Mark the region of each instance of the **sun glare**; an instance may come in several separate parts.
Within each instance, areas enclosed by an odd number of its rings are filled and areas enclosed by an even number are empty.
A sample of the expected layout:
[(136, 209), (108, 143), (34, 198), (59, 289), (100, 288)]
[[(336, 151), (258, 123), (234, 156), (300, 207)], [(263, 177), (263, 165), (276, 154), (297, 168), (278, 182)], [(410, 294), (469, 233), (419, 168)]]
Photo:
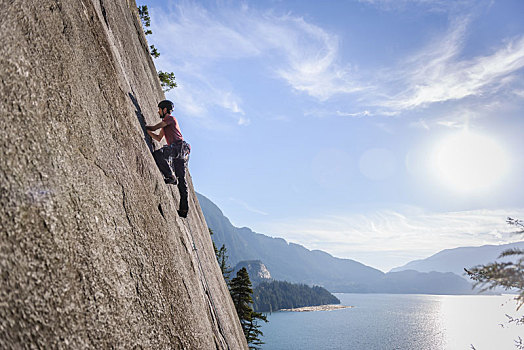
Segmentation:
[(436, 174), (440, 180), (446, 185), (460, 192), (483, 192), (488, 191), (501, 180), (508, 170), (509, 166), (509, 158), (506, 152), (495, 140), (484, 135), (468, 132), (470, 131), (462, 131), (462, 132), (452, 135), (444, 139), (437, 145), (435, 153), (434, 162), (436, 169)]

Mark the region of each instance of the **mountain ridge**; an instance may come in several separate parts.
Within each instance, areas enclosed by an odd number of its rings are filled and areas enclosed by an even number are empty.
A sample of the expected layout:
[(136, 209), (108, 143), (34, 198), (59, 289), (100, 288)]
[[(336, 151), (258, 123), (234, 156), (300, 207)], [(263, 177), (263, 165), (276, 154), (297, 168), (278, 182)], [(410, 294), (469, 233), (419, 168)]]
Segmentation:
[(460, 247), (445, 249), (434, 254), (424, 259), (419, 259), (411, 261), (404, 265), (391, 269), (390, 272), (397, 272), (407, 270), (415, 270), (421, 272), (452, 272), (458, 275), (464, 275), (464, 268), (468, 268), (493, 262), (498, 259), (500, 253), (506, 250), (516, 248), (524, 249), (524, 241), (505, 244)]
[[(217, 246), (226, 245), (232, 266), (243, 260), (260, 260), (266, 265), (274, 279), (288, 282), (322, 286), (332, 292), (385, 293), (421, 293), (430, 294), (434, 291), (443, 294), (472, 294), (471, 284), (463, 278), (454, 274), (436, 272), (431, 273), (404, 271), (393, 273), (385, 273), (354, 260), (337, 258), (322, 250), (310, 250), (296, 243), (288, 243), (284, 239), (271, 237), (255, 232), (246, 227), (240, 228), (234, 227), (217, 205), (201, 194), (196, 193), (208, 225), (214, 231), (213, 238)], [(444, 287), (436, 286), (433, 280), (438, 280)]]
[[(220, 208), (206, 197), (197, 192), (197, 196), (209, 226), (214, 231), (213, 238), (218, 245), (226, 244), (231, 266), (243, 260), (260, 260), (266, 265), (274, 279), (311, 285), (315, 284), (327, 287), (334, 287), (340, 285), (354, 286), (354, 290), (371, 290), (371, 286), (375, 281), (383, 276), (383, 272), (353, 260), (336, 258), (321, 250), (310, 250), (298, 244), (288, 242), (281, 238), (276, 238), (257, 233), (246, 227), (238, 228), (234, 227), (228, 218), (224, 216)], [(308, 257), (314, 257), (315, 262), (308, 261)], [(321, 272), (321, 266), (326, 269)], [(283, 270), (282, 266), (287, 266)]]

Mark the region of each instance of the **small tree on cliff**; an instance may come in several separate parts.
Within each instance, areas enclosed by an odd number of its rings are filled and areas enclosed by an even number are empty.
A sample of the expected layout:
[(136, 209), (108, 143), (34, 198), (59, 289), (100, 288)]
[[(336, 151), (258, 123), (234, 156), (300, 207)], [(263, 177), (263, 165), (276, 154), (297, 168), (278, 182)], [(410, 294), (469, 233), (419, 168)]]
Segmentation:
[(142, 5), (144, 6), (137, 6), (139, 15), (142, 23), (142, 25), (144, 28), (144, 34), (147, 35), (152, 34), (152, 32), (149, 28), (151, 24), (151, 20), (149, 14), (147, 5)]
[[(232, 271), (232, 270), (228, 264), (227, 259), (228, 259), (227, 250), (224, 244), (222, 245), (220, 249), (217, 248), (213, 240), (212, 242), (216, 257), (223, 276), (226, 283), (229, 287), (230, 279), (230, 275)], [(213, 231), (208, 226), (208, 228), (210, 235), (213, 235)]]
[[(252, 285), (246, 268), (243, 268), (237, 272), (236, 277), (229, 281), (232, 270), (227, 263), (227, 250), (224, 244), (218, 249), (213, 240), (212, 242), (216, 257), (225, 280), (228, 285), (233, 302), (242, 326), (243, 332), (251, 349), (259, 349), (260, 345), (265, 344), (258, 338), (264, 334), (260, 329), (259, 320), (268, 322), (266, 316), (260, 313), (254, 311), (252, 306), (253, 302), (252, 295), (253, 294)], [(209, 232), (212, 237), (213, 231), (208, 227)]]
[[(160, 70), (157, 73), (164, 93), (178, 86), (175, 80), (175, 76), (173, 72), (164, 72)], [(149, 28), (151, 25), (151, 19), (149, 14), (147, 4), (142, 6), (137, 6), (138, 10), (139, 16), (141, 20), (145, 36), (153, 33)], [(155, 58), (157, 58), (161, 55), (154, 45), (150, 45), (150, 54)]]
[(237, 272), (236, 277), (231, 280), (230, 287), (230, 293), (242, 326), (243, 331), (247, 341), (250, 346), (250, 349), (259, 349), (258, 346), (264, 344), (258, 337), (264, 334), (260, 330), (261, 325), (257, 322), (260, 320), (267, 322), (266, 317), (260, 313), (254, 312), (252, 306), (253, 302), (252, 297), (253, 292), (251, 282), (246, 268), (242, 268)]
[(253, 292), (251, 283), (246, 268), (242, 268), (236, 273), (236, 277), (231, 280), (230, 287), (230, 293), (238, 315), (240, 319), (244, 332), (246, 334), (247, 327), (247, 323), (253, 310), (251, 307), (253, 301), (251, 296)]
[(225, 281), (229, 286), (230, 280), (230, 275), (232, 271), (230, 267), (227, 262), (228, 257), (227, 254), (227, 250), (224, 244), (223, 244), (220, 249), (216, 250), (217, 260), (219, 264), (222, 273)]
[[(514, 262), (494, 262), (486, 265), (482, 265), (469, 269), (465, 269), (470, 278), (477, 282), (474, 286), (481, 286), (485, 290), (489, 290), (498, 287), (502, 287), (507, 290), (511, 289), (515, 289), (519, 294), (515, 299), (517, 303), (516, 307), (517, 311), (524, 305), (524, 250), (514, 248), (503, 252), (498, 258), (511, 257), (515, 257)], [(524, 222), (520, 220), (508, 217), (507, 223), (518, 228), (515, 234), (524, 234)], [(507, 315), (510, 323), (514, 323), (518, 325), (524, 325), (524, 315), (516, 318)], [(524, 340), (520, 338), (515, 342), (518, 349), (524, 350)]]
[(168, 72), (158, 71), (158, 75), (163, 91), (166, 92), (178, 86), (175, 80), (175, 76), (173, 72)]
[(266, 316), (261, 313), (256, 312), (252, 311), (251, 318), (248, 323), (248, 328), (247, 332), (246, 339), (251, 349), (259, 349), (259, 346), (264, 344), (264, 342), (260, 340), (259, 336), (263, 336), (263, 332), (260, 329), (261, 325), (257, 322), (259, 320), (266, 322), (268, 322)]

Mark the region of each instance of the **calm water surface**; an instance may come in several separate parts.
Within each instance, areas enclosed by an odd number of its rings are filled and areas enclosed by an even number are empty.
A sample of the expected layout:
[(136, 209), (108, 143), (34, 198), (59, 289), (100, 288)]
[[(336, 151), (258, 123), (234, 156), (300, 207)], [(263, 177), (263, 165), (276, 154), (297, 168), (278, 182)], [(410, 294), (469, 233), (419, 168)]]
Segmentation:
[[(379, 349), (418, 350), (471, 350), (471, 344), (478, 350), (515, 350), (514, 340), (520, 335), (524, 339), (524, 326), (507, 325), (507, 319), (505, 314), (516, 315), (514, 296), (448, 296), (373, 294), (336, 294), (342, 305), (351, 305), (355, 308), (330, 311), (306, 312), (276, 312), (268, 316), (269, 323), (263, 325), (263, 350), (288, 350), (297, 349), (326, 350), (344, 349), (367, 350)], [(503, 328), (500, 324), (506, 324)]]

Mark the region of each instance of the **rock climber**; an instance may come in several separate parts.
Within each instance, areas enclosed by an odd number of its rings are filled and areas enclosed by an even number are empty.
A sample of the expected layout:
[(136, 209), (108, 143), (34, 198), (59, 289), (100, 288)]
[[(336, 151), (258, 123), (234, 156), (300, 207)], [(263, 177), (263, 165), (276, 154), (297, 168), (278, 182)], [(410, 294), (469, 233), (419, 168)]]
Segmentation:
[[(171, 115), (174, 105), (170, 100), (163, 100), (158, 105), (158, 113), (162, 121), (155, 125), (147, 125), (146, 128), (148, 134), (159, 143), (165, 137), (167, 144), (161, 148), (153, 152), (154, 159), (159, 169), (163, 175), (165, 183), (174, 185), (178, 184), (178, 188), (180, 193), (180, 203), (178, 213), (180, 217), (187, 217), (188, 209), (188, 191), (185, 176), (186, 168), (190, 150), (189, 144), (183, 139), (178, 122), (175, 117)], [(158, 135), (154, 131), (161, 129)]]

